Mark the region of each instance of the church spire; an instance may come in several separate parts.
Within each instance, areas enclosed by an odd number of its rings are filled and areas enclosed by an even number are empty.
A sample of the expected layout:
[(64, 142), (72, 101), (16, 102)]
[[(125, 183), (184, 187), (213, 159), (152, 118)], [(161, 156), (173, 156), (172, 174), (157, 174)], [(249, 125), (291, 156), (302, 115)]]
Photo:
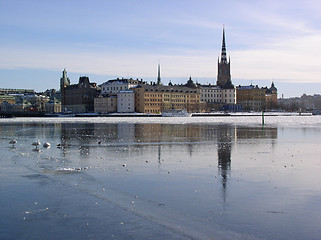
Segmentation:
[(160, 72), (160, 64), (158, 64), (158, 74), (157, 81), (157, 85), (161, 85), (161, 81)]
[(221, 62), (223, 63), (227, 63), (226, 51), (225, 36), (225, 30), (223, 25), (223, 38), (222, 43), (221, 58)]
[(234, 88), (234, 87), (231, 82), (230, 67), (230, 56), (228, 60), (227, 57), (226, 51), (225, 34), (225, 29), (223, 24), (223, 37), (222, 41), (221, 58), (220, 62), (218, 62), (218, 67), (217, 84), (219, 87), (226, 88)]

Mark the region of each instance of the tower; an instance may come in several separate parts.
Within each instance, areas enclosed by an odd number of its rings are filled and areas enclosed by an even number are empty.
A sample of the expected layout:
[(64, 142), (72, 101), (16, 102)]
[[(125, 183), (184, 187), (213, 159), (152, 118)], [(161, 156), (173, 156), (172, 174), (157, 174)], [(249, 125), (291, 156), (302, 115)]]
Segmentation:
[(61, 98), (62, 110), (64, 110), (65, 100), (65, 87), (69, 86), (70, 85), (70, 81), (68, 77), (67, 78), (67, 73), (65, 69), (63, 71), (62, 77), (60, 79), (60, 86)]
[(217, 85), (222, 88), (232, 85), (231, 81), (230, 68), (230, 58), (228, 62), (227, 60), (226, 53), (225, 34), (225, 30), (223, 26), (223, 36), (222, 43), (221, 56), (221, 60), (218, 59), (218, 66)]
[(157, 85), (161, 85), (161, 81), (160, 72), (160, 64), (158, 64), (158, 74), (157, 81)]
[(62, 91), (65, 87), (70, 85), (70, 81), (68, 77), (67, 76), (66, 68), (65, 70), (64, 68), (62, 76), (60, 80), (60, 90)]

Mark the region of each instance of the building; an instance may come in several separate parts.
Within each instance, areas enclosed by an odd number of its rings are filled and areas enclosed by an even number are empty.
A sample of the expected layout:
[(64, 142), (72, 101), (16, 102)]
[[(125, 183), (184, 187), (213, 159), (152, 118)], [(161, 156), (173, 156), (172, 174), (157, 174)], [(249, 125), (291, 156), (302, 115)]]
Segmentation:
[(109, 113), (113, 113), (117, 111), (117, 95), (106, 95), (108, 96), (99, 95), (98, 97), (94, 98), (94, 106), (95, 112), (100, 113), (104, 113), (102, 114)]
[(103, 95), (112, 94), (116, 94), (120, 91), (125, 90), (127, 90), (136, 86), (140, 84), (146, 84), (141, 80), (135, 80), (131, 78), (130, 79), (126, 79), (122, 78), (122, 79), (117, 78), (117, 79), (106, 81), (108, 82), (104, 82), (101, 86), (100, 84), (101, 90), (101, 94)]
[(16, 100), (16, 97), (13, 95), (9, 95), (5, 94), (7, 95), (0, 95), (0, 105), (2, 102), (6, 102), (12, 105), (15, 104)]
[(70, 86), (70, 80), (67, 76), (66, 68), (65, 70), (64, 68), (62, 76), (60, 80), (60, 87), (61, 97), (61, 101), (62, 111), (64, 111), (65, 110), (66, 100), (65, 88), (69, 86)]
[(31, 102), (30, 102), (26, 99), (22, 97), (17, 99), (16, 104), (13, 105), (13, 111), (16, 112), (34, 112), (35, 110)]
[(135, 93), (135, 108), (136, 112), (145, 113), (161, 113), (164, 111), (171, 109), (184, 109), (188, 112), (200, 112), (200, 94), (198, 88), (191, 88), (189, 82), (185, 85), (175, 85), (169, 84), (169, 86), (157, 85), (139, 85), (132, 89)]
[(34, 95), (35, 94), (34, 90), (30, 89), (14, 89), (0, 88), (0, 95), (15, 94), (31, 95)]
[(0, 105), (0, 111), (3, 112), (12, 112), (13, 110), (13, 105), (7, 102), (8, 101), (3, 101)]
[(131, 113), (135, 112), (135, 92), (131, 90), (122, 90), (117, 93), (117, 112), (120, 113)]
[(243, 110), (246, 111), (261, 111), (270, 110), (277, 107), (278, 102), (277, 101), (277, 88), (275, 87), (273, 81), (270, 88), (264, 87), (260, 88), (258, 85), (240, 86), (237, 87), (237, 103), (243, 106)]
[(266, 104), (265, 102), (266, 108), (267, 110), (271, 110), (271, 109), (279, 107), (278, 106), (277, 93), (277, 89), (274, 85), (274, 82), (272, 82), (271, 87), (266, 90)]
[(236, 104), (236, 92), (235, 88), (227, 88), (225, 89), (215, 85), (209, 85), (211, 84), (207, 85), (200, 85), (201, 101), (204, 102), (208, 103), (225, 104)]
[(266, 88), (259, 88), (257, 84), (256, 86), (252, 85), (247, 86), (243, 86), (239, 85), (237, 88), (237, 103), (243, 106), (243, 110), (246, 111), (260, 111), (265, 110), (266, 98), (265, 99), (266, 92)]
[(45, 111), (48, 113), (58, 113), (62, 112), (61, 106), (61, 102), (60, 99), (54, 98), (53, 98), (45, 104)]
[(62, 78), (60, 80), (61, 93), (62, 111), (71, 111), (74, 113), (83, 113), (94, 112), (94, 99), (98, 94), (99, 90), (96, 83), (90, 83), (89, 78), (85, 76), (80, 77), (78, 84), (70, 85), (70, 81), (67, 77), (66, 69), (65, 71), (64, 69)]
[(212, 84), (204, 85), (199, 85), (201, 102), (206, 103), (206, 110), (208, 111), (221, 110), (222, 107), (228, 105), (236, 105), (236, 89), (232, 83), (231, 79), (230, 68), (230, 58), (227, 62), (226, 52), (225, 31), (223, 27), (223, 34), (221, 54), (221, 59), (218, 59), (218, 73), (217, 78), (216, 85), (210, 85)]

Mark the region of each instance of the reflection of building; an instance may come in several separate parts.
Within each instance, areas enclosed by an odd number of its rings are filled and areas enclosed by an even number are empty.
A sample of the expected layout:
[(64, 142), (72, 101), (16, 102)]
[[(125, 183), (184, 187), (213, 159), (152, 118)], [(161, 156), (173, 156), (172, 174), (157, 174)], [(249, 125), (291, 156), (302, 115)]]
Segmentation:
[(77, 84), (70, 85), (70, 81), (67, 77), (66, 71), (64, 69), (62, 78), (60, 80), (61, 93), (62, 101), (62, 105), (63, 111), (68, 110), (76, 113), (87, 112), (94, 112), (94, 99), (97, 95), (98, 91), (96, 83), (90, 83), (89, 78), (84, 76), (79, 78), (79, 83)]
[(217, 133), (217, 137), (218, 157), (218, 169), (220, 173), (222, 178), (223, 194), (224, 201), (225, 201), (226, 195), (226, 186), (229, 174), (231, 167), (231, 158), (232, 142), (235, 138), (235, 128), (232, 127), (228, 125), (224, 125), (222, 126), (221, 126)]

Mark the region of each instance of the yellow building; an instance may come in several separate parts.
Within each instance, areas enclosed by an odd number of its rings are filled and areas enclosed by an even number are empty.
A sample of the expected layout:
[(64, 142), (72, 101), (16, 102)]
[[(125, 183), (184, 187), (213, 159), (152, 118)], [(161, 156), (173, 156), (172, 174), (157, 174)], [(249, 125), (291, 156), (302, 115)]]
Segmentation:
[(200, 94), (197, 88), (191, 88), (183, 86), (177, 86), (147, 85), (140, 85), (132, 89), (135, 93), (135, 108), (136, 112), (145, 113), (161, 113), (165, 110), (174, 109), (184, 109), (188, 112), (200, 112)]
[(266, 88), (260, 88), (257, 86), (251, 85), (249, 86), (238, 86), (237, 89), (237, 104), (242, 105), (243, 107), (243, 111), (260, 111), (265, 110), (266, 104)]
[(0, 95), (0, 104), (4, 102), (6, 102), (12, 105), (16, 103), (15, 96), (11, 95)]
[(269, 110), (274, 109), (272, 108), (277, 108), (278, 104), (277, 97), (277, 88), (275, 87), (273, 82), (272, 82), (271, 86), (268, 90), (267, 88), (266, 95), (266, 109)]
[(101, 96), (94, 98), (94, 111), (100, 113), (112, 113), (117, 111), (117, 96), (115, 95), (109, 95), (107, 96)]

